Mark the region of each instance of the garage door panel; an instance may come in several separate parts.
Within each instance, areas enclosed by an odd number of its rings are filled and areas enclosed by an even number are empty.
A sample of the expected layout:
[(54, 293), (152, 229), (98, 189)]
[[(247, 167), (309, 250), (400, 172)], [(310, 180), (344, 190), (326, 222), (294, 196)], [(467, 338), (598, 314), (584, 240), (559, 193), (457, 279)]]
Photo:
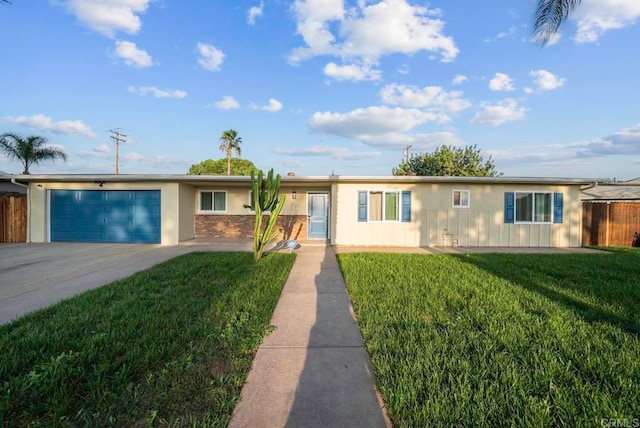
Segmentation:
[(159, 243), (161, 226), (160, 191), (110, 191), (102, 190), (98, 191), (78, 190), (52, 190), (50, 194), (51, 205), (50, 212), (51, 241), (89, 242), (146, 243)]

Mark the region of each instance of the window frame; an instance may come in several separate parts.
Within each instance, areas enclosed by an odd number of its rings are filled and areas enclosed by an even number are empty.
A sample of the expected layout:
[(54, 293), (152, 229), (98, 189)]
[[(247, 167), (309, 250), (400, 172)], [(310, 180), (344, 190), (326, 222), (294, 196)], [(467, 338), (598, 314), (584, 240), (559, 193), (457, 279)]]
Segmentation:
[[(197, 205), (197, 214), (223, 214), (228, 212), (228, 194), (227, 190), (201, 189), (203, 190), (198, 190)], [(212, 210), (202, 210), (202, 193), (211, 193), (212, 206)], [(215, 210), (215, 193), (224, 193), (225, 209), (223, 210)]]
[[(247, 201), (246, 205), (251, 205), (253, 201), (252, 200), (252, 196), (253, 190), (249, 190), (247, 196)], [(251, 207), (246, 207), (245, 209), (247, 213), (251, 214), (255, 214), (255, 210), (250, 208)], [(263, 214), (270, 214), (271, 212), (269, 209), (268, 211), (264, 211)], [(281, 193), (280, 197), (282, 197), (283, 193)]]
[[(464, 208), (470, 208), (471, 199), (470, 194), (470, 190), (468, 189), (453, 189), (452, 192), (452, 207), (457, 209)], [(462, 201), (462, 193), (466, 191), (467, 197), (467, 204), (465, 205), (459, 204), (461, 205), (456, 205), (455, 202), (455, 193), (458, 192), (461, 194), (460, 201)]]
[[(371, 189), (367, 191), (367, 223), (397, 223), (402, 222), (402, 214), (401, 210), (402, 200), (402, 193), (400, 190), (390, 189)], [(382, 193), (382, 205), (381, 220), (371, 220), (370, 210), (372, 206), (370, 196), (371, 198), (371, 193)], [(386, 193), (392, 193), (396, 194), (396, 220), (385, 220), (386, 204)]]
[[(514, 215), (513, 213), (514, 224), (554, 224), (554, 206), (555, 208), (554, 193), (556, 193), (552, 191), (540, 190), (535, 190), (521, 191), (513, 190), (514, 198)], [(528, 194), (533, 196), (532, 208), (530, 213), (531, 217), (531, 221), (518, 221), (518, 206), (517, 202), (519, 194)], [(549, 221), (536, 221), (536, 205), (535, 200), (537, 194), (550, 195), (550, 199), (549, 210), (548, 215)]]

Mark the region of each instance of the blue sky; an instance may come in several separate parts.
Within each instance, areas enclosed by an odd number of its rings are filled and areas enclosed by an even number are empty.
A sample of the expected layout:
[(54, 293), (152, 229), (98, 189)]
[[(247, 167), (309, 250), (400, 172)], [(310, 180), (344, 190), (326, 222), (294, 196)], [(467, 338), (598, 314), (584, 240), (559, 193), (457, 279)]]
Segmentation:
[[(295, 171), (299, 175), (389, 175), (409, 144), (413, 153), (429, 151), (442, 144), (477, 144), (485, 155), (492, 155), (499, 170), (510, 176), (613, 177), (623, 180), (640, 176), (640, 59), (638, 52), (640, 4), (637, 0), (585, 0), (550, 45), (542, 49), (530, 41), (536, 1), (458, 1), (364, 0), (213, 0), (201, 3), (172, 0), (14, 0), (12, 5), (0, 5), (0, 77), (0, 131), (42, 135), (65, 150), (70, 159), (33, 167), (31, 173), (113, 173), (115, 148), (108, 131), (119, 127), (129, 140), (121, 146), (120, 173), (185, 173), (193, 162), (225, 156), (218, 148), (221, 132), (233, 128), (243, 137), (242, 156), (263, 169), (275, 168), (277, 172)], [(0, 156), (0, 170), (19, 174), (21, 166)]]

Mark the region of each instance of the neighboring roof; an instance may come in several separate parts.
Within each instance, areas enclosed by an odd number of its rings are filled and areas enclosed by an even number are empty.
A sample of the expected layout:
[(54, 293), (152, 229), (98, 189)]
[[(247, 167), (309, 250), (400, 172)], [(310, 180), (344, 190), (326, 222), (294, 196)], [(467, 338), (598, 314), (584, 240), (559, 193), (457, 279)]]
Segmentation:
[[(422, 176), (348, 176), (333, 175), (329, 176), (282, 176), (282, 184), (313, 184), (348, 183), (451, 183), (483, 184), (505, 184), (586, 185), (593, 184), (598, 179), (539, 177), (448, 177)], [(199, 175), (147, 175), (141, 174), (113, 175), (73, 174), (67, 175), (47, 174), (45, 175), (27, 175), (13, 176), (17, 181), (25, 183), (34, 182), (171, 182), (192, 184), (203, 183), (213, 183), (217, 182), (242, 184), (250, 182), (250, 176), (221, 176)]]
[(12, 175), (6, 174), (0, 174), (0, 193), (13, 193), (26, 194), (28, 190), (24, 187), (16, 184), (11, 183), (11, 179), (16, 177)]
[(621, 184), (600, 185), (582, 190), (582, 200), (587, 201), (631, 201), (640, 200), (640, 180), (637, 185), (629, 185), (629, 182), (619, 183)]

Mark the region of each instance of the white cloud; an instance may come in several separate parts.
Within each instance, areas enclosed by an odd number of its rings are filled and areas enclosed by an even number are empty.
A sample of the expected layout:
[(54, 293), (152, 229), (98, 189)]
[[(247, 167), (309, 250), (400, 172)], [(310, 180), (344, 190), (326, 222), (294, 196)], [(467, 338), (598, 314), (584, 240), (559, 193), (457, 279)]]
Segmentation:
[(249, 9), (247, 16), (247, 21), (249, 25), (255, 25), (255, 21), (258, 17), (262, 16), (264, 7), (264, 1), (262, 0), (261, 1), (259, 6), (254, 6)]
[(406, 75), (410, 73), (410, 66), (406, 64), (403, 64), (398, 67), (397, 72), (400, 74)]
[(263, 106), (258, 106), (257, 104), (253, 103), (250, 105), (250, 109), (255, 110), (262, 110), (267, 111), (273, 113), (277, 112), (281, 110), (283, 106), (281, 102), (276, 99), (272, 98), (270, 98), (268, 104)]
[(463, 93), (459, 91), (454, 91), (448, 92), (438, 86), (428, 86), (421, 89), (410, 85), (402, 85), (394, 83), (385, 86), (380, 93), (383, 102), (389, 104), (412, 108), (429, 108), (449, 112), (457, 112), (465, 109), (471, 106), (470, 102), (462, 97)]
[(329, 21), (340, 21), (344, 16), (343, 0), (295, 0), (293, 7), (297, 23), (297, 31), (303, 38), (308, 47), (294, 49), (289, 59), (295, 62), (318, 55), (337, 54), (339, 50), (334, 44), (335, 39), (329, 27)]
[(152, 0), (67, 0), (62, 2), (65, 8), (77, 17), (79, 22), (88, 27), (108, 37), (114, 37), (117, 32), (122, 31), (131, 34), (135, 34), (140, 30), (141, 22), (139, 15), (145, 12)]
[(581, 4), (576, 8), (570, 19), (575, 20), (577, 25), (577, 31), (573, 39), (578, 43), (584, 43), (595, 42), (606, 32), (610, 30), (623, 28), (634, 24), (640, 16), (640, 2), (637, 0), (583, 0)]
[(73, 121), (68, 120), (53, 122), (51, 118), (42, 114), (37, 114), (32, 116), (22, 116), (14, 117), (10, 116), (4, 118), (7, 122), (19, 124), (29, 128), (53, 132), (53, 133), (67, 135), (77, 135), (92, 138), (96, 138), (96, 134), (91, 129), (91, 128), (79, 120)]
[(495, 37), (491, 38), (487, 38), (483, 40), (483, 41), (488, 43), (497, 41), (498, 40), (512, 36), (515, 32), (517, 27), (513, 26), (511, 27), (510, 27), (508, 31), (504, 31), (497, 34)]
[(100, 144), (94, 148), (94, 151), (98, 153), (102, 153), (106, 154), (110, 153), (111, 150), (109, 146), (105, 144)]
[(162, 90), (157, 88), (153, 86), (137, 87), (133, 86), (129, 86), (128, 89), (129, 92), (136, 93), (143, 96), (149, 94), (151, 94), (157, 98), (172, 98), (181, 99), (187, 97), (187, 92), (180, 90)]
[(115, 52), (116, 56), (124, 60), (126, 65), (141, 68), (151, 67), (153, 63), (152, 57), (145, 51), (138, 48), (135, 43), (127, 41), (116, 41), (115, 46)]
[(490, 150), (486, 152), (502, 165), (508, 164), (517, 165), (555, 166), (566, 169), (569, 159), (573, 166), (588, 160), (599, 162), (610, 156), (625, 156), (627, 160), (631, 156), (640, 156), (640, 123), (621, 131), (612, 133), (606, 136), (589, 141), (563, 144), (549, 144), (526, 147), (521, 147), (516, 151), (500, 151)]
[(404, 148), (408, 145), (412, 145), (414, 149), (430, 149), (444, 144), (457, 146), (464, 145), (464, 141), (459, 136), (452, 132), (419, 133), (411, 134), (396, 132), (382, 134), (361, 136), (360, 140), (365, 144), (375, 147), (391, 149), (396, 149), (400, 147)]
[(459, 52), (452, 37), (443, 35), (444, 22), (437, 18), (440, 10), (409, 4), (408, 0), (384, 0), (371, 4), (365, 1), (358, 1), (357, 5), (348, 10), (344, 9), (343, 0), (295, 0), (294, 11), (297, 23), (297, 31), (304, 39), (306, 46), (294, 49), (289, 58), (294, 63), (319, 55), (334, 55), (354, 62), (358, 61), (364, 64), (376, 64), (381, 56), (397, 53), (410, 55), (423, 51), (439, 53), (443, 62), (453, 61)]
[(545, 46), (548, 47), (558, 44), (562, 37), (562, 35), (560, 31), (557, 32), (550, 36)]
[(455, 75), (452, 81), (452, 84), (455, 85), (460, 85), (468, 81), (469, 80), (467, 76), (460, 74), (456, 74), (458, 75)]
[(349, 149), (340, 147), (320, 146), (311, 146), (313, 147), (295, 148), (288, 148), (290, 149), (279, 148), (273, 149), (274, 153), (282, 155), (306, 157), (328, 156), (335, 160), (359, 160), (375, 158), (380, 156), (380, 152), (363, 152), (353, 151)]
[(618, 132), (615, 132), (604, 137), (584, 143), (573, 144), (578, 147), (578, 156), (581, 157), (607, 156), (612, 155), (640, 155), (640, 123), (631, 127)]
[(494, 104), (484, 103), (482, 105), (482, 110), (475, 115), (471, 122), (471, 123), (476, 124), (497, 126), (512, 121), (521, 120), (525, 118), (526, 114), (526, 109), (522, 107), (519, 107), (516, 100), (511, 98), (507, 98)]
[(197, 46), (199, 55), (198, 62), (205, 70), (212, 71), (220, 71), (225, 55), (222, 51), (216, 48), (215, 46), (203, 43), (198, 43)]
[(530, 72), (530, 74), (534, 83), (540, 91), (547, 91), (556, 89), (564, 85), (566, 79), (560, 78), (552, 73), (548, 71), (544, 70), (534, 70)]
[(123, 160), (128, 161), (139, 161), (144, 159), (144, 156), (138, 153), (134, 152), (130, 152), (128, 153), (124, 153), (120, 154), (120, 158)]
[(222, 100), (215, 102), (214, 104), (216, 108), (224, 110), (236, 109), (240, 108), (240, 105), (238, 101), (232, 96), (223, 96)]
[(285, 159), (280, 162), (281, 166), (289, 168), (292, 168), (303, 167), (305, 163), (298, 159)]
[(489, 84), (489, 88), (493, 91), (511, 91), (515, 89), (512, 83), (512, 79), (509, 75), (502, 73), (496, 73), (493, 79), (490, 80)]
[(309, 124), (312, 130), (341, 136), (349, 138), (360, 138), (364, 136), (385, 133), (407, 131), (417, 126), (430, 121), (437, 121), (441, 116), (431, 112), (426, 112), (416, 109), (391, 108), (385, 106), (375, 107), (359, 108), (346, 113), (317, 112), (312, 115)]
[(353, 64), (343, 66), (330, 62), (323, 69), (324, 74), (337, 80), (365, 81), (366, 80), (380, 80), (382, 72), (379, 70), (371, 69), (371, 66), (367, 66), (365, 65), (361, 66)]

